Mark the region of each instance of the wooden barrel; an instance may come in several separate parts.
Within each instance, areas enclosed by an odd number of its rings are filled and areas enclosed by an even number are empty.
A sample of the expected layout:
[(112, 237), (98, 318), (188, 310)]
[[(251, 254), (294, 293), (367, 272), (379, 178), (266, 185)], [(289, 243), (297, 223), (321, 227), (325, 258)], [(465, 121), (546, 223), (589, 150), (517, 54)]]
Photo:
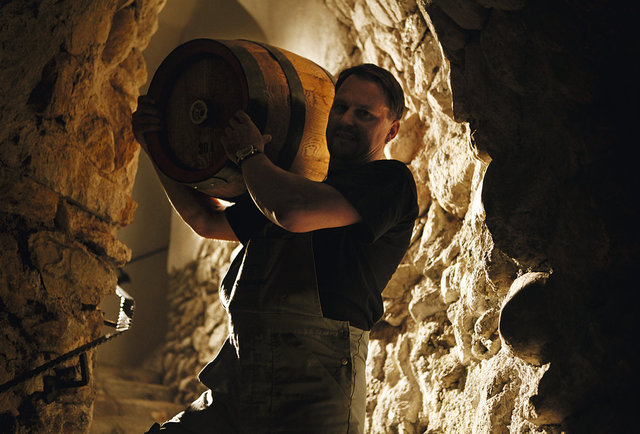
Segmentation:
[(155, 73), (148, 91), (162, 112), (164, 130), (146, 135), (150, 155), (161, 171), (174, 180), (193, 187), (213, 197), (232, 200), (246, 191), (240, 169), (226, 157), (220, 138), (230, 119), (239, 108), (248, 113), (263, 134), (271, 134), (272, 140), (265, 148), (265, 154), (278, 166), (317, 181), (325, 178), (329, 159), (325, 134), (329, 111), (334, 97), (334, 85), (332, 76), (312, 61), (284, 50), (264, 44), (242, 40), (197, 39), (182, 44), (170, 53)]

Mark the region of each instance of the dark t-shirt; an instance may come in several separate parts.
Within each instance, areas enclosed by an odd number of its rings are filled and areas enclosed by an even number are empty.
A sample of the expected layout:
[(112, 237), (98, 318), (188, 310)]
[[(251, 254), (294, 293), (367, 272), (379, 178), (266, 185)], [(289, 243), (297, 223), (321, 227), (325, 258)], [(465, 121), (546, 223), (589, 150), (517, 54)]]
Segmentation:
[[(383, 312), (381, 293), (402, 259), (408, 247), (414, 223), (418, 213), (415, 182), (406, 165), (396, 160), (379, 160), (345, 170), (330, 172), (324, 182), (339, 190), (362, 217), (362, 221), (350, 226), (318, 230), (313, 233), (313, 247), (320, 300), (324, 316), (332, 319), (348, 321), (354, 326), (367, 330), (380, 318)], [(259, 211), (247, 195), (237, 201), (235, 205), (227, 209), (226, 215), (239, 240), (244, 244), (261, 228), (269, 222)]]

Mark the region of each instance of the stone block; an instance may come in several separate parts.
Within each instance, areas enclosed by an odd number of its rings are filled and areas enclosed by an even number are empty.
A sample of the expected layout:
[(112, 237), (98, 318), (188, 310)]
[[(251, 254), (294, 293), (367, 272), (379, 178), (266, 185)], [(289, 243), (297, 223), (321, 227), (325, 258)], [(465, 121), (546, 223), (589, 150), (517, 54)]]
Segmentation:
[[(402, 45), (400, 42), (401, 35), (396, 31), (388, 31), (376, 26), (373, 29), (372, 33), (371, 52), (375, 51), (378, 56), (384, 56), (385, 60), (390, 59), (393, 63), (394, 68), (399, 71), (404, 70), (403, 59)], [(394, 75), (399, 76), (399, 73)]]
[(6, 213), (15, 215), (24, 218), (28, 221), (49, 227), (53, 227), (53, 222), (57, 209), (59, 199), (59, 195), (55, 192), (48, 188), (27, 177), (20, 176), (17, 172), (7, 168), (0, 167), (0, 213)]
[(474, 326), (474, 332), (481, 337), (488, 338), (497, 331), (500, 313), (498, 309), (492, 308), (482, 314), (477, 320)]
[(409, 312), (414, 321), (418, 322), (422, 322), (433, 315), (446, 310), (446, 305), (442, 300), (440, 288), (428, 278), (425, 278), (422, 284), (415, 286), (412, 291), (412, 297), (408, 307)]
[(113, 261), (117, 266), (122, 266), (131, 259), (131, 249), (117, 239), (117, 231), (118, 227), (108, 223), (85, 211), (65, 201), (61, 201), (56, 217), (56, 223), (60, 229), (64, 230), (69, 236), (91, 247), (95, 252), (105, 256)]
[(67, 50), (73, 55), (83, 55), (92, 50), (96, 50), (105, 44), (109, 35), (111, 20), (110, 6), (105, 2), (93, 2), (81, 6), (85, 7), (76, 11), (73, 22), (73, 28), (67, 36)]
[(549, 275), (545, 273), (526, 273), (514, 281), (508, 295), (500, 312), (499, 323), (500, 335), (503, 341), (515, 355), (529, 363), (539, 366), (549, 361), (548, 347), (553, 337), (552, 327), (547, 306), (549, 299), (547, 292), (546, 285)]
[(447, 213), (434, 201), (429, 208), (422, 236), (420, 242), (420, 248), (415, 259), (415, 264), (424, 264), (424, 275), (430, 276), (432, 268), (437, 273), (441, 273), (443, 269), (449, 265), (448, 259), (451, 255), (447, 254), (447, 249), (454, 244), (454, 237), (461, 227), (461, 221), (453, 216)]
[(447, 268), (442, 272), (440, 284), (441, 299), (447, 304), (454, 302), (460, 298), (460, 284), (461, 276), (460, 263), (457, 263), (452, 266)]
[(393, 27), (396, 22), (396, 17), (391, 14), (389, 10), (385, 7), (387, 3), (395, 3), (393, 2), (386, 2), (382, 3), (379, 1), (373, 1), (367, 3), (371, 14), (376, 21), (381, 24), (388, 27)]
[(469, 363), (472, 357), (472, 353), (471, 349), (472, 345), (473, 314), (462, 298), (449, 305), (447, 309), (447, 317), (452, 324), (456, 345), (451, 352), (458, 358), (460, 363), (465, 364)]
[(135, 10), (132, 6), (122, 9), (115, 14), (112, 21), (107, 41), (101, 57), (102, 61), (107, 65), (111, 65), (118, 64), (126, 58), (136, 41), (137, 26), (136, 25)]
[(193, 347), (196, 352), (205, 352), (209, 350), (208, 345), (209, 337), (208, 333), (205, 332), (203, 327), (196, 327), (192, 334), (191, 339)]
[(114, 291), (117, 283), (117, 278), (115, 269), (98, 256), (90, 252), (80, 243), (68, 240), (64, 233), (50, 231), (43, 231), (32, 234), (29, 238), (29, 250), (33, 264), (41, 275), (45, 293), (45, 300), (52, 303), (57, 311), (69, 310), (79, 312), (83, 305), (98, 305), (103, 296)]
[[(137, 39), (135, 46), (141, 50), (147, 47), (151, 38), (156, 32), (158, 28), (158, 15), (164, 7), (167, 1), (168, 0), (143, 0), (139, 2), (138, 1), (131, 7), (134, 7), (136, 12), (136, 29)], [(122, 3), (121, 8), (128, 8), (132, 2), (126, 1)]]
[[(208, 343), (208, 347), (211, 354), (213, 355), (217, 354), (221, 347), (222, 347), (228, 336), (228, 327), (226, 322), (225, 322), (214, 329), (209, 338)], [(207, 359), (209, 360), (205, 359), (206, 362), (210, 361), (214, 358), (210, 357)]]
[(382, 293), (383, 297), (392, 299), (406, 297), (410, 288), (412, 288), (421, 276), (420, 272), (411, 264), (401, 264), (395, 272)]
[(390, 299), (384, 299), (383, 302), (384, 310), (384, 314), (381, 320), (385, 322), (394, 327), (401, 327), (408, 315), (407, 304), (403, 302), (393, 301)]
[(428, 162), (428, 171), (429, 175), (428, 184), (432, 195), (445, 210), (459, 218), (462, 218), (466, 214), (471, 196), (471, 182), (475, 168), (478, 163), (470, 152), (469, 145), (469, 131), (464, 129), (454, 130), (452, 131), (448, 128), (454, 128), (458, 125), (446, 125), (445, 128), (447, 140), (443, 140), (430, 156)]
[(439, 359), (438, 363), (432, 373), (433, 379), (438, 379), (438, 383), (442, 385), (445, 389), (457, 388), (462, 386), (463, 381), (466, 374), (466, 370), (464, 366), (456, 356), (452, 354), (449, 354)]
[(433, 2), (428, 7), (427, 5), (426, 10), (436, 30), (437, 37), (447, 55), (460, 50), (464, 47), (468, 38), (467, 32), (452, 20), (441, 8), (438, 3)]
[(402, 125), (398, 135), (395, 139), (388, 143), (385, 152), (391, 158), (399, 160), (407, 163), (411, 162), (423, 145), (422, 139), (423, 135), (422, 123), (418, 115), (414, 114), (402, 120)]

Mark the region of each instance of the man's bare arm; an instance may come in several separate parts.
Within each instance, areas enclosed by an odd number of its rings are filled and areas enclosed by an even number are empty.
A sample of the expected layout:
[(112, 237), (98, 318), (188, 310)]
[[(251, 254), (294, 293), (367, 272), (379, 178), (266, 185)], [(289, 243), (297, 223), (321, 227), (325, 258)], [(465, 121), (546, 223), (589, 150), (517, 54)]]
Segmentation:
[(238, 241), (237, 237), (228, 222), (224, 213), (225, 207), (216, 199), (195, 190), (187, 186), (177, 183), (169, 178), (157, 169), (156, 170), (157, 174), (164, 188), (166, 195), (176, 211), (187, 225), (189, 226), (199, 235), (206, 238), (212, 238), (221, 240)]
[[(268, 219), (291, 232), (306, 232), (325, 228), (345, 226), (361, 221), (360, 215), (338, 190), (327, 184), (312, 181), (302, 176), (288, 172), (278, 167), (266, 157), (262, 152), (241, 162), (241, 167), (246, 186), (254, 201), (260, 210)], [(222, 141), (228, 156), (233, 161), (237, 161), (236, 151), (250, 145), (264, 152), (264, 146), (270, 139), (269, 135), (263, 136), (246, 113), (240, 112), (230, 121), (230, 125), (225, 131)]]
[(359, 222), (361, 218), (356, 210), (337, 189), (327, 184), (312, 181), (302, 176), (288, 172), (278, 167), (269, 160), (263, 153), (245, 161), (242, 165), (242, 170), (246, 185), (257, 206), (268, 219), (291, 232), (306, 232), (320, 229), (345, 226)]

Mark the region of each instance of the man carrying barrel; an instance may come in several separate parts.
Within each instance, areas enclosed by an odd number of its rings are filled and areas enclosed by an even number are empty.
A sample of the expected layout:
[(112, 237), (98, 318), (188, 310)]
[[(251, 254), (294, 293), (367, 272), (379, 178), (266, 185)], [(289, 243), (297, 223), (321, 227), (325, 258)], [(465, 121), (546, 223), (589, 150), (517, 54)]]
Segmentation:
[[(339, 76), (326, 132), (330, 158), (328, 175), (323, 182), (315, 182), (277, 167), (263, 152), (271, 137), (262, 134), (246, 113), (238, 111), (221, 138), (227, 157), (240, 167), (249, 194), (226, 209), (216, 200), (159, 174), (172, 205), (192, 229), (203, 237), (241, 241), (243, 248), (233, 261), (221, 287), (221, 298), (230, 316), (230, 334), (215, 360), (204, 368), (198, 378), (211, 389), (174, 418), (160, 426), (156, 424), (149, 432), (268, 432), (361, 433), (364, 429), (366, 392), (365, 371), (369, 330), (383, 313), (381, 293), (406, 252), (417, 213), (416, 187), (411, 173), (403, 163), (383, 157), (385, 145), (396, 136), (404, 109), (404, 92), (391, 73), (370, 63), (346, 69)], [(160, 121), (151, 104), (143, 96), (132, 120), (137, 139), (144, 145), (143, 133), (158, 127)]]

